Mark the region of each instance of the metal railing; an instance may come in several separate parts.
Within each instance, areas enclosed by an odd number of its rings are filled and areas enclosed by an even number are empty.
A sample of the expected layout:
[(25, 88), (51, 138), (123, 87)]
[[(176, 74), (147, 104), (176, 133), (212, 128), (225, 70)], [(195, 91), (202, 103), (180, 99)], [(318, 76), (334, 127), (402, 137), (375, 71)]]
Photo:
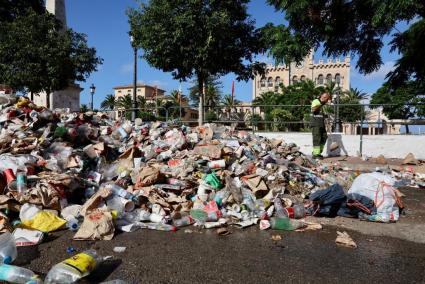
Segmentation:
[[(338, 104), (338, 111), (342, 126), (342, 133), (354, 135), (409, 134), (425, 134), (425, 104), (408, 104), (404, 105), (388, 104)], [(205, 106), (204, 113), (204, 123), (215, 123), (235, 126), (240, 129), (265, 132), (310, 132), (310, 105), (301, 104), (299, 105), (237, 105), (232, 107), (226, 106)], [(163, 107), (137, 108), (137, 116), (146, 121), (173, 121), (181, 124), (196, 125), (198, 121), (198, 109), (190, 106), (172, 106), (167, 108)], [(419, 109), (423, 111), (408, 119), (388, 119), (385, 114), (385, 108), (403, 108), (407, 110)], [(328, 131), (332, 132), (335, 128), (335, 122), (337, 122), (335, 105), (326, 105), (324, 109)], [(119, 109), (111, 111), (116, 114), (114, 118), (123, 118), (130, 119), (134, 109)]]

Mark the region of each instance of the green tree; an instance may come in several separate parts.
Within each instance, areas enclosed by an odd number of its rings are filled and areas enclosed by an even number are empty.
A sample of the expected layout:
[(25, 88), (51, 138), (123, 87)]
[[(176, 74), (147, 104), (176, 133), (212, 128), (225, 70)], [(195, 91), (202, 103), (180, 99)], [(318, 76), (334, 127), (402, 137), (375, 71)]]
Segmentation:
[(360, 101), (364, 100), (368, 98), (368, 95), (364, 92), (356, 88), (350, 88), (350, 90), (344, 92), (344, 95), (349, 98), (352, 99)]
[(185, 96), (179, 91), (177, 90), (172, 90), (170, 94), (171, 100), (167, 105), (167, 109), (169, 118), (183, 118), (186, 114), (186, 112), (183, 103), (187, 100)]
[[(255, 28), (254, 21), (250, 19), (247, 10), (248, 0), (151, 0), (146, 4), (142, 3), (140, 9), (132, 9), (128, 12), (131, 29), (130, 33), (134, 36), (136, 45), (144, 49), (144, 57), (150, 65), (166, 72), (172, 72), (174, 79), (186, 80), (196, 76), (199, 90), (203, 90), (204, 84), (207, 78), (224, 75), (231, 72), (235, 73), (239, 80), (248, 80), (260, 71), (264, 73), (264, 64), (253, 63), (253, 55), (262, 51), (263, 43), (260, 34)], [(199, 95), (199, 123), (203, 124), (203, 96)]]
[(10, 21), (0, 22), (0, 82), (12, 87), (16, 91), (38, 93), (43, 91), (47, 92), (47, 104), (49, 108), (49, 97), (51, 92), (63, 89), (76, 81), (85, 81), (90, 74), (97, 70), (97, 66), (102, 63), (102, 59), (96, 56), (96, 49), (88, 47), (86, 36), (75, 32), (70, 29), (64, 30), (54, 16), (48, 13), (39, 14), (28, 8)]
[(224, 109), (227, 115), (227, 119), (230, 119), (232, 110), (236, 113), (236, 106), (238, 106), (241, 102), (230, 95), (225, 95), (221, 100), (221, 106), (225, 108)]
[[(376, 109), (382, 103), (383, 111), (389, 119), (409, 119), (417, 117), (424, 117), (425, 113), (425, 105), (413, 106), (408, 104), (424, 104), (425, 102), (421, 88), (417, 86), (420, 84), (414, 81), (410, 81), (397, 88), (392, 88), (390, 84), (386, 83), (373, 94), (372, 97), (371, 104), (377, 104)], [(406, 132), (409, 133), (409, 128), (406, 124)]]
[(80, 112), (84, 113), (89, 111), (89, 108), (87, 104), (81, 104), (80, 108)]
[[(216, 77), (209, 76), (205, 81), (204, 86), (205, 84), (205, 95), (204, 93), (205, 106), (210, 108), (217, 105), (222, 97), (222, 82)], [(199, 98), (201, 94), (197, 80), (193, 80), (192, 83), (193, 84), (189, 89), (189, 95), (192, 106), (199, 107)]]
[(101, 103), (101, 109), (106, 110), (113, 110), (115, 107), (116, 103), (116, 99), (114, 95), (110, 94), (105, 97), (105, 98)]
[[(388, 37), (392, 37), (390, 44), (393, 51), (398, 51), (401, 56), (397, 61), (393, 72), (389, 73), (389, 81), (394, 88), (413, 77), (422, 83), (418, 86), (423, 88), (425, 79), (425, 54), (422, 50), (425, 39), (425, 2), (409, 0), (340, 1), (304, 0), (268, 0), (267, 2), (284, 13), (287, 25), (274, 26), (270, 24), (265, 27), (263, 32), (265, 40), (270, 46), (270, 53), (279, 61), (290, 62), (294, 60), (298, 62), (312, 49), (323, 45), (325, 55), (332, 57), (343, 55), (354, 54), (358, 56), (357, 67), (361, 73), (370, 73), (378, 69), (383, 63), (380, 52), (384, 45), (384, 40)], [(404, 32), (398, 32), (396, 25), (401, 22), (406, 22), (410, 24)]]
[(289, 127), (288, 122), (292, 120), (293, 118), (292, 113), (286, 109), (276, 108), (271, 113), (274, 122), (274, 126), (277, 130), (282, 131), (287, 130)]

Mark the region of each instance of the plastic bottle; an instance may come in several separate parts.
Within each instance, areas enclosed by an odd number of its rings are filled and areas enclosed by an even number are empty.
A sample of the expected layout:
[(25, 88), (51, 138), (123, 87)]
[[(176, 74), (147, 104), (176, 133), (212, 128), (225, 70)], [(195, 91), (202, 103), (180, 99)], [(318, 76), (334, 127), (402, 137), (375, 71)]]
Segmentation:
[(136, 204), (138, 201), (137, 197), (123, 188), (116, 184), (115, 184), (111, 183), (113, 184), (108, 184), (104, 187), (112, 191), (113, 194), (120, 197), (130, 200), (134, 201)]
[(48, 273), (45, 280), (44, 284), (55, 283), (59, 283), (64, 284), (73, 283), (86, 276), (90, 274), (96, 267), (102, 259), (95, 250), (87, 250), (63, 261), (53, 266)]
[(145, 227), (148, 229), (154, 230), (165, 231), (175, 231), (178, 229), (175, 226), (167, 224), (161, 223), (145, 223)]
[(177, 227), (181, 227), (188, 226), (194, 223), (194, 219), (190, 216), (185, 216), (181, 218), (173, 221), (174, 226)]
[(274, 201), (275, 213), (276, 211), (275, 215), (278, 217), (287, 217), (287, 215), (286, 211), (283, 207), (282, 203), (279, 197), (276, 197)]
[(304, 227), (304, 222), (299, 220), (292, 220), (287, 217), (272, 217), (270, 220), (271, 228), (277, 230), (282, 230), (291, 231)]
[(297, 204), (293, 206), (294, 212), (294, 218), (297, 219), (301, 219), (305, 217), (305, 209), (303, 205), (301, 204)]
[(141, 209), (136, 209), (135, 211), (129, 212), (124, 215), (124, 219), (132, 223), (142, 221), (149, 221), (151, 213), (148, 212), (148, 211)]
[(1, 235), (0, 236), (0, 259), (1, 263), (9, 264), (13, 262), (16, 259), (17, 255), (17, 250), (15, 240), (11, 233), (10, 232), (6, 232)]
[(24, 194), (27, 190), (27, 175), (25, 170), (19, 169), (18, 169), (16, 177), (16, 188), (19, 194)]
[(67, 228), (72, 231), (76, 231), (78, 230), (80, 225), (79, 224), (78, 219), (71, 215), (69, 215), (65, 217), (65, 219), (67, 222)]
[(4, 265), (0, 265), (0, 280), (2, 281), (6, 281), (12, 283), (24, 284), (27, 283), (42, 283), (41, 281), (35, 273), (28, 269), (15, 266), (11, 265), (3, 264)]

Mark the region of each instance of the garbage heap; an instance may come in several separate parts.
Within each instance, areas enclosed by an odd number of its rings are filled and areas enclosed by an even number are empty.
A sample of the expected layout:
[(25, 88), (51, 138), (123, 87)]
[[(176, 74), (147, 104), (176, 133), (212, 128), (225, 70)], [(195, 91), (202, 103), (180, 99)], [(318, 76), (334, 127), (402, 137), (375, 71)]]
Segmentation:
[[(142, 228), (169, 231), (188, 225), (194, 225), (203, 228), (224, 228), (219, 232), (227, 234), (225, 227), (232, 225), (244, 228), (258, 223), (261, 229), (269, 228), (291, 230), (303, 228), (307, 225), (302, 219), (307, 214), (316, 214), (325, 207), (319, 208), (317, 196), (327, 190), (341, 190), (344, 195), (357, 175), (350, 171), (335, 171), (319, 164), (301, 152), (295, 144), (288, 144), (280, 139), (267, 139), (252, 135), (245, 131), (236, 131), (230, 127), (209, 124), (193, 128), (161, 122), (147, 123), (137, 118), (134, 123), (124, 120), (117, 121), (102, 113), (74, 113), (64, 110), (52, 111), (36, 106), (25, 96), (1, 101), (0, 132), (0, 185), (1, 231), (30, 230), (49, 232), (65, 228), (75, 231), (74, 240), (111, 240), (116, 229), (127, 232)], [(313, 192), (317, 193), (315, 199), (303, 200)]]

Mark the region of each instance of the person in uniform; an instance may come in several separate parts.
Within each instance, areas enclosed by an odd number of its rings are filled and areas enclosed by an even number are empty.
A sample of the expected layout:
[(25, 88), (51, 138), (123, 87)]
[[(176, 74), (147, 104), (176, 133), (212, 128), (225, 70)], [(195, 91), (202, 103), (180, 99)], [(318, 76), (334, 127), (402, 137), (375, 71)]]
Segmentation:
[(313, 142), (313, 150), (312, 154), (314, 158), (323, 158), (322, 153), (326, 143), (327, 139), (327, 133), (324, 119), (323, 106), (328, 103), (331, 99), (330, 93), (322, 93), (318, 98), (313, 100), (311, 106), (311, 123)]

